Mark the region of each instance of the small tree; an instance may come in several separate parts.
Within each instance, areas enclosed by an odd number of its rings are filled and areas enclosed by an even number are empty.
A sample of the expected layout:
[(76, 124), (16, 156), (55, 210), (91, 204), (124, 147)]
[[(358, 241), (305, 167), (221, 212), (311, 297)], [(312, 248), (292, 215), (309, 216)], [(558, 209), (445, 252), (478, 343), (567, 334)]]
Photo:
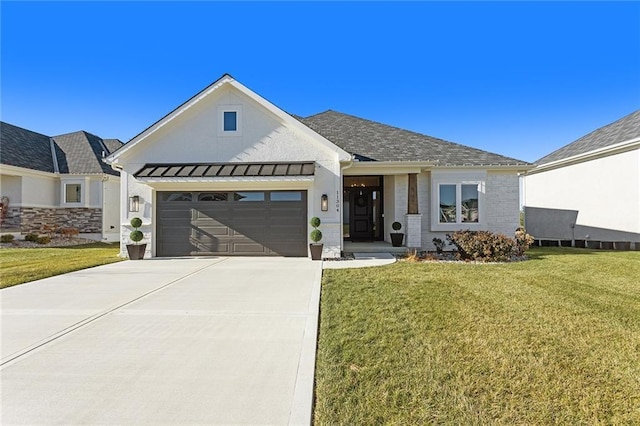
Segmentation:
[(402, 226), (402, 224), (401, 223), (396, 221), (392, 223), (392, 228), (395, 232), (399, 232), (401, 230)]
[(139, 217), (135, 217), (131, 219), (130, 223), (131, 225), (134, 229), (130, 234), (129, 236), (132, 241), (137, 245), (144, 238), (144, 234), (139, 229), (142, 225), (142, 221)]
[(320, 242), (323, 236), (321, 231), (317, 228), (320, 226), (321, 222), (320, 218), (316, 217), (313, 217), (310, 221), (311, 226), (314, 228), (310, 234), (310, 237), (312, 241), (316, 244)]

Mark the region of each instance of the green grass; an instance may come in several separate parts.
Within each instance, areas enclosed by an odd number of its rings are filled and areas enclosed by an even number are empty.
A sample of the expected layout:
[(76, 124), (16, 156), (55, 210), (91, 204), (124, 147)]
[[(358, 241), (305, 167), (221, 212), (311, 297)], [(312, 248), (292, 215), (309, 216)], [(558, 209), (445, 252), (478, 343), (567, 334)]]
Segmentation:
[(82, 269), (115, 262), (122, 260), (118, 257), (119, 249), (118, 244), (95, 243), (84, 245), (53, 248), (6, 248), (0, 250), (0, 288), (3, 288), (23, 283)]
[(610, 252), (555, 248), (530, 250), (531, 261), (497, 265), (412, 263), (402, 262), (388, 267), (323, 271), (320, 331), (316, 372), (316, 393), (314, 419), (316, 425), (433, 424), (573, 424), (640, 424), (640, 252)]

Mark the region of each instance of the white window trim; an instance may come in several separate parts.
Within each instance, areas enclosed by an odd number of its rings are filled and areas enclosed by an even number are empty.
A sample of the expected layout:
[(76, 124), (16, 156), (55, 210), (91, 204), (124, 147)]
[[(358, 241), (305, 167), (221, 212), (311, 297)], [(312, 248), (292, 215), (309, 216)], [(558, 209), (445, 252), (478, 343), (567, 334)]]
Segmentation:
[[(486, 207), (485, 203), (486, 185), (486, 171), (473, 171), (457, 172), (440, 171), (438, 172), (432, 172), (431, 193), (431, 231), (438, 231), (479, 230), (486, 230), (487, 226)], [(440, 203), (439, 201), (441, 185), (456, 185), (456, 204), (458, 207), (456, 215), (457, 223), (442, 223), (439, 221), (440, 213)], [(478, 222), (462, 222), (460, 209), (462, 193), (462, 185), (478, 185), (478, 212), (479, 218)]]
[[(242, 105), (219, 105), (218, 108), (218, 136), (223, 137), (231, 137), (242, 136), (243, 124), (243, 109)], [(235, 131), (224, 131), (224, 112), (236, 112), (237, 125)]]
[[(89, 182), (85, 179), (66, 179), (61, 181), (61, 198), (60, 205), (63, 207), (83, 207), (87, 205), (89, 195), (88, 190), (89, 186)], [(66, 202), (66, 185), (74, 185), (79, 183), (80, 187), (80, 202)]]

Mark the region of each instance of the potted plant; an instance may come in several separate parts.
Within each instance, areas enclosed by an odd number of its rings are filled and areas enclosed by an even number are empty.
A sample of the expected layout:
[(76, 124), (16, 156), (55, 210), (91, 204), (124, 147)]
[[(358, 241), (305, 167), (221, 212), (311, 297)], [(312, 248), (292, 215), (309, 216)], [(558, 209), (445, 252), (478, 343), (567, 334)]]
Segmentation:
[(322, 260), (323, 243), (319, 243), (323, 237), (322, 232), (317, 228), (321, 225), (321, 220), (317, 217), (313, 217), (310, 221), (311, 226), (314, 228), (310, 234), (310, 237), (313, 243), (309, 244), (310, 251), (312, 260)]
[(146, 244), (138, 244), (144, 237), (143, 233), (139, 229), (142, 225), (142, 221), (139, 217), (135, 217), (131, 219), (130, 223), (134, 230), (130, 233), (129, 237), (135, 244), (127, 244), (127, 249), (130, 260), (139, 260), (144, 258), (144, 254), (146, 249)]
[(445, 243), (442, 239), (438, 238), (433, 238), (432, 241), (436, 248), (436, 253), (438, 254), (442, 254), (443, 252), (444, 247)]
[(392, 242), (392, 246), (395, 247), (401, 247), (403, 242), (404, 234), (404, 233), (397, 232), (400, 231), (402, 227), (401, 223), (396, 221), (392, 223), (392, 229), (396, 232), (394, 232), (390, 234)]

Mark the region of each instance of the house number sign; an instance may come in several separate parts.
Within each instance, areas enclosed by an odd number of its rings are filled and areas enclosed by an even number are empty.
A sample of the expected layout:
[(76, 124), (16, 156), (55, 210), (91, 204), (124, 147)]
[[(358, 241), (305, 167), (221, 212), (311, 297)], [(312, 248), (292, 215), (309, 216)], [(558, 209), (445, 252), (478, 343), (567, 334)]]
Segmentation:
[(340, 192), (338, 191), (336, 191), (336, 212), (340, 213)]

